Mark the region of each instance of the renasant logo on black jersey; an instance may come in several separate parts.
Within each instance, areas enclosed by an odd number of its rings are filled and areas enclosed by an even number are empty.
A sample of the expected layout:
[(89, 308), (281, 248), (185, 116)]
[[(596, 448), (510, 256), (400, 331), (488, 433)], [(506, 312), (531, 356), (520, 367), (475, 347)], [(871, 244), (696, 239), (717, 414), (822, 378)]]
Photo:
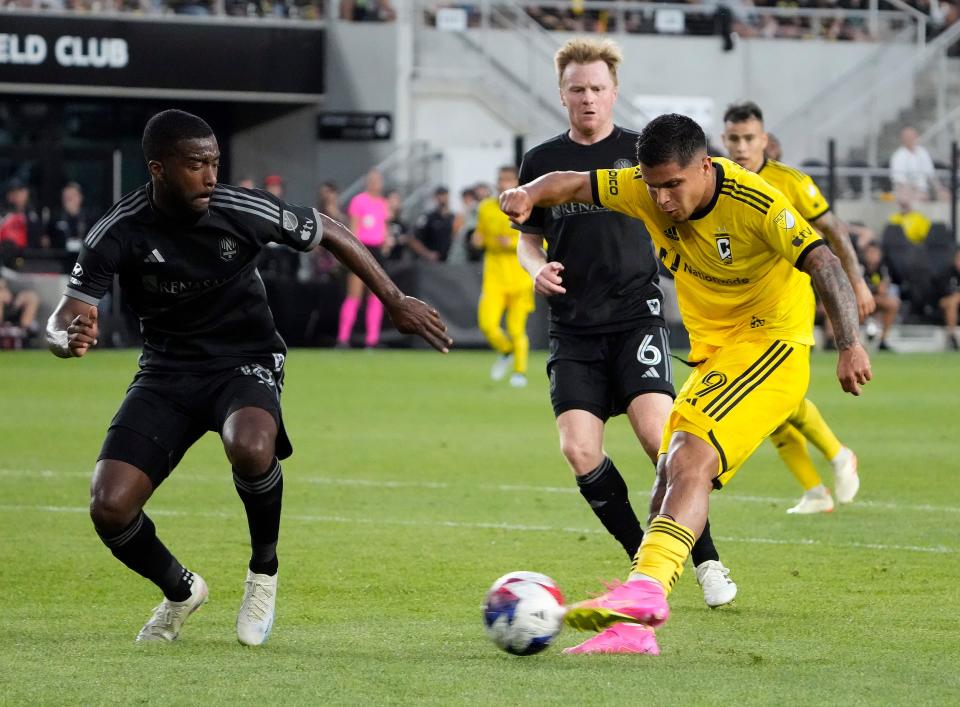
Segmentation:
[(119, 275), (123, 298), (140, 319), (145, 343), (140, 365), (195, 370), (230, 367), (238, 357), (271, 365), (277, 352), (286, 352), (268, 306), (265, 287), (256, 268), (259, 252), (271, 242), (307, 252), (322, 239), (322, 219), (314, 209), (286, 203), (265, 192), (217, 184), (206, 212), (192, 222), (173, 221), (154, 207), (149, 184), (122, 198), (87, 234), (66, 291), (67, 296), (94, 305), (112, 288), (115, 275)]
[[(641, 222), (594, 203), (572, 203), (545, 208), (535, 208), (527, 222), (518, 228), (522, 231), (542, 236), (546, 240), (548, 260), (562, 262), (565, 294), (548, 298), (551, 333), (596, 334), (626, 331), (646, 323), (663, 324), (659, 304), (663, 296), (658, 285), (658, 266), (649, 236)], [(576, 144), (564, 133), (529, 150), (524, 157), (520, 172), (520, 183), (526, 183), (552, 171), (587, 171), (631, 168), (637, 163), (627, 157), (634, 153), (638, 134), (616, 126), (610, 136), (592, 145)]]

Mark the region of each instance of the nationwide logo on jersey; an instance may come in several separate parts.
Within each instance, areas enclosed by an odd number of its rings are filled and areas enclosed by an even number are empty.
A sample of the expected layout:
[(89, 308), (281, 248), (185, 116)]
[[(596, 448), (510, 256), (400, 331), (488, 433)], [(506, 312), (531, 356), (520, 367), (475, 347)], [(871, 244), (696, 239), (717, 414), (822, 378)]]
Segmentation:
[(615, 161), (614, 164), (615, 169), (627, 169), (634, 166), (634, 163), (630, 159), (626, 158), (620, 158)]
[(680, 239), (678, 227), (674, 226), (671, 226), (666, 229), (665, 228), (663, 232), (666, 237), (672, 240), (679, 241)]
[(299, 225), (299, 222), (295, 214), (285, 209), (282, 214), (282, 225), (285, 231), (295, 231)]
[(792, 229), (796, 224), (796, 218), (791, 212), (786, 209), (782, 209), (773, 221), (782, 229), (788, 231)]
[(81, 278), (83, 274), (83, 269), (81, 265), (77, 262), (73, 267), (69, 281), (72, 285), (77, 286), (81, 285)]
[(236, 256), (238, 252), (237, 242), (233, 238), (228, 236), (224, 236), (219, 240), (220, 256), (223, 260), (228, 262), (233, 260)]

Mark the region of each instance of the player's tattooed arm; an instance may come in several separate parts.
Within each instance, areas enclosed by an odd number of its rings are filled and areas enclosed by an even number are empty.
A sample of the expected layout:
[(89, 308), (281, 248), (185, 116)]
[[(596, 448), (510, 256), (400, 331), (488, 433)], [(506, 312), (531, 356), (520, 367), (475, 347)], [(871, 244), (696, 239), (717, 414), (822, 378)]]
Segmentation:
[(876, 306), (873, 296), (863, 277), (857, 256), (852, 244), (847, 224), (829, 211), (812, 223), (825, 236), (830, 247), (839, 259), (854, 291), (860, 322), (875, 310)]
[(859, 330), (854, 293), (838, 259), (828, 248), (819, 247), (809, 252), (803, 264), (803, 268), (810, 276), (814, 284), (834, 327), (835, 337), (838, 349), (848, 348), (859, 341)]
[(836, 344), (839, 351), (837, 374), (843, 390), (859, 396), (861, 386), (872, 378), (869, 357), (859, 341), (859, 327), (855, 296), (852, 288), (837, 257), (828, 248), (818, 247), (809, 252), (802, 265), (803, 270), (809, 274), (829, 316), (833, 325)]

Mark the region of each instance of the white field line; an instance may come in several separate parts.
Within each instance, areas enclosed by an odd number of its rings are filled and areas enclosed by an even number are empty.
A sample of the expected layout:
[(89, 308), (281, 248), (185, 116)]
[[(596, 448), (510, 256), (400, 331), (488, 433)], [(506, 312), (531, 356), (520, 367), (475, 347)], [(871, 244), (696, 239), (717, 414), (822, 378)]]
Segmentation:
[[(365, 479), (315, 476), (290, 473), (286, 475), (287, 483), (298, 482), (320, 485), (349, 486), (390, 489), (401, 488), (415, 488), (436, 490), (451, 489), (456, 490), (472, 488), (487, 491), (565, 494), (575, 494), (579, 492), (574, 484), (562, 487), (513, 484), (479, 484), (474, 486), (460, 483)], [(904, 511), (926, 513), (960, 513), (960, 506), (946, 506), (927, 504), (905, 504), (883, 501), (857, 500), (850, 508), (864, 508), (888, 511)], [(729, 490), (711, 495), (711, 503), (755, 503), (777, 505), (795, 504), (797, 497), (777, 497), (742, 495)], [(0, 468), (0, 477), (35, 478), (88, 478), (92, 475), (90, 471), (73, 471), (6, 469)], [(229, 474), (225, 471), (223, 477), (175, 472), (176, 477), (191, 482), (221, 483), (221, 479), (229, 481)], [(650, 493), (643, 491), (632, 491), (631, 496), (648, 498)]]
[[(599, 529), (555, 526), (433, 520), (411, 520), (372, 518), (353, 518), (344, 516), (303, 514), (286, 514), (285, 520), (307, 523), (361, 524), (371, 526), (391, 526), (496, 530), (519, 532), (535, 532), (589, 534), (601, 534), (605, 532)], [(714, 538), (724, 542), (752, 544), (796, 546), (818, 546), (834, 548), (914, 552), (940, 554), (953, 554), (958, 552), (957, 548), (942, 546), (917, 546), (851, 542), (847, 543), (835, 543), (812, 539), (799, 539), (793, 540), (751, 537), (718, 536)], [(0, 505), (0, 512), (19, 513), (29, 512), (85, 514), (90, 511), (86, 507), (11, 505)], [(191, 512), (150, 508), (150, 515), (158, 516), (193, 517), (242, 520), (240, 515), (223, 512)]]

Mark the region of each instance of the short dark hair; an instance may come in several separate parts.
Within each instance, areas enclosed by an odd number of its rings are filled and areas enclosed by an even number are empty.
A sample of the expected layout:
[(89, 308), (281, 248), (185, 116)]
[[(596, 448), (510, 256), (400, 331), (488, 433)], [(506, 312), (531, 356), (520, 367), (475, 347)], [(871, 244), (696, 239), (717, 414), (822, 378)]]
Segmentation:
[(208, 138), (214, 135), (212, 128), (202, 118), (184, 111), (173, 109), (169, 109), (156, 114), (148, 120), (144, 130), (142, 141), (142, 147), (145, 158), (149, 161), (154, 160), (159, 160), (173, 153), (178, 143), (184, 140)]
[(758, 105), (750, 100), (739, 104), (731, 104), (726, 110), (723, 117), (723, 122), (742, 123), (754, 118), (763, 123), (763, 115), (762, 111)]
[(638, 162), (644, 165), (653, 167), (674, 161), (683, 168), (702, 152), (708, 153), (706, 137), (701, 127), (692, 119), (683, 115), (673, 113), (659, 116), (648, 123), (641, 132), (637, 140), (636, 149)]

